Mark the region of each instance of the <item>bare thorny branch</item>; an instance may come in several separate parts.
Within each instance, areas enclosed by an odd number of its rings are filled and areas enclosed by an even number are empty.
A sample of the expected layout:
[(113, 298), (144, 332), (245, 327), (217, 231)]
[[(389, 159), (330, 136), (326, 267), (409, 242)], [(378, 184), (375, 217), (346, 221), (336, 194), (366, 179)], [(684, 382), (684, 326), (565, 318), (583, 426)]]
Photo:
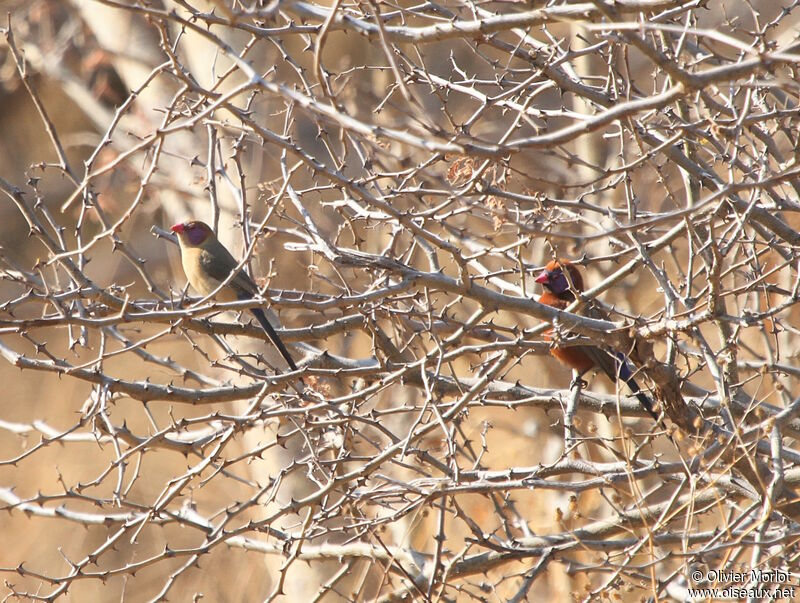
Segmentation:
[[(4, 28), (9, 80), (21, 82), (56, 162), (35, 158), (27, 172), (0, 179), (7, 214), (22, 218), (30, 231), (24, 250), (3, 244), (0, 349), (8, 374), (28, 383), (52, 377), (83, 387), (31, 406), (28, 419), (2, 417), (4, 481), (0, 496), (10, 518), (84, 526), (95, 536), (63, 549), (57, 562), (33, 555), (1, 558), (8, 594), (40, 600), (111, 585), (133, 598), (164, 599), (200, 593), (199, 580), (236, 582), (224, 571), (226, 551), (242, 549), (263, 579), (241, 588), (241, 599), (468, 600), (521, 600), (565, 588), (584, 601), (619, 593), (685, 600), (696, 570), (792, 569), (798, 565), (800, 458), (798, 174), (798, 3), (631, 0), (548, 3), (537, 7), (511, 2), (400, 5), (386, 2), (146, 1), (88, 0), (61, 6), (42, 0), (15, 11)], [(228, 303), (198, 301), (184, 287), (168, 225), (191, 216), (212, 223), (264, 289), (259, 299)], [(543, 333), (554, 325), (559, 346), (594, 344), (631, 357), (639, 383), (659, 404), (670, 433), (652, 421), (624, 386), (604, 394), (600, 377), (584, 383), (553, 363)], [(538, 302), (532, 275), (552, 257), (571, 257), (587, 276), (584, 295), (564, 312)], [(53, 83), (101, 124), (92, 147), (75, 156), (42, 82)], [(69, 61), (95, 47), (124, 81), (124, 101), (90, 111), (99, 95)], [(280, 335), (301, 361), (305, 390), (275, 362), (262, 331), (242, 311), (267, 304), (281, 317)], [(90, 11), (104, 8), (152, 46), (124, 52), (93, 25)], [(608, 305), (608, 321), (580, 315), (590, 299)], [(60, 457), (55, 483), (39, 484), (55, 447)], [(37, 546), (59, 551), (58, 535), (41, 532)], [(774, 588), (786, 581), (752, 578), (748, 586)], [(55, 29), (65, 34), (55, 44), (44, 33)]]

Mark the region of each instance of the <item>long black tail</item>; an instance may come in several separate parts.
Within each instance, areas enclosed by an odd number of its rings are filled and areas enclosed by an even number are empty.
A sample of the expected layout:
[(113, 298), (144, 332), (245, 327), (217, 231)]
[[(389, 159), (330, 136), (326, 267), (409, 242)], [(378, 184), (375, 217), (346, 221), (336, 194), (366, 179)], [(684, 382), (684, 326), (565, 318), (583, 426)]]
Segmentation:
[(292, 371), (297, 371), (298, 368), (289, 352), (270, 323), (268, 321), (262, 309), (258, 308), (251, 308), (251, 312), (255, 316), (270, 340), (286, 361)]
[(654, 410), (652, 401), (647, 395), (642, 392), (638, 390), (638, 384), (635, 389), (630, 385), (636, 383), (632, 378), (631, 380), (627, 382), (629, 387), (633, 390), (635, 395), (640, 402), (642, 406), (656, 421), (660, 423), (660, 419), (658, 414)]
[(663, 423), (660, 422), (659, 415), (655, 412), (652, 401), (646, 394), (641, 391), (625, 358), (622, 354), (616, 353), (616, 357), (618, 374), (618, 378), (625, 382), (637, 398), (644, 409), (659, 423), (663, 426)]

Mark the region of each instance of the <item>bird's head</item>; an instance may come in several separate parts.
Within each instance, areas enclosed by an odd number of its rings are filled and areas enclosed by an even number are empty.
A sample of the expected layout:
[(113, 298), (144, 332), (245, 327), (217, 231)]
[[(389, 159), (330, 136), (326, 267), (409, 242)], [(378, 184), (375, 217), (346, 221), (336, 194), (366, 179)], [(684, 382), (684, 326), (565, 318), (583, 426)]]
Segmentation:
[(171, 227), (172, 232), (176, 233), (182, 246), (194, 247), (199, 246), (206, 242), (209, 238), (214, 236), (210, 227), (202, 221), (190, 221), (176, 224)]
[(564, 298), (574, 298), (571, 289), (581, 292), (584, 288), (582, 277), (579, 269), (568, 260), (560, 258), (557, 260), (553, 260), (548, 263), (540, 274), (536, 277), (535, 282), (542, 284), (544, 287), (555, 295)]

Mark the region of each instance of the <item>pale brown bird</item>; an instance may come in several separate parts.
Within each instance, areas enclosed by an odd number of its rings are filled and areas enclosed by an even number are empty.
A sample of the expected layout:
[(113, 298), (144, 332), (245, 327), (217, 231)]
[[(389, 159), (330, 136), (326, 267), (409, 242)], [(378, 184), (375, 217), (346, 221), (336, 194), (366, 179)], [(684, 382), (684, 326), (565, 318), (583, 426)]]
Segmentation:
[[(207, 296), (217, 290), (222, 283), (226, 281), (238, 264), (231, 254), (219, 241), (209, 226), (197, 220), (173, 225), (170, 229), (177, 234), (181, 252), (182, 265), (187, 278), (192, 287), (202, 295)], [(224, 302), (251, 299), (258, 295), (258, 288), (245, 271), (240, 269), (221, 290), (215, 294), (216, 300)], [(298, 370), (296, 364), (276, 332), (267, 319), (262, 309), (255, 307), (250, 310), (262, 327), (273, 344), (281, 354), (293, 371)]]

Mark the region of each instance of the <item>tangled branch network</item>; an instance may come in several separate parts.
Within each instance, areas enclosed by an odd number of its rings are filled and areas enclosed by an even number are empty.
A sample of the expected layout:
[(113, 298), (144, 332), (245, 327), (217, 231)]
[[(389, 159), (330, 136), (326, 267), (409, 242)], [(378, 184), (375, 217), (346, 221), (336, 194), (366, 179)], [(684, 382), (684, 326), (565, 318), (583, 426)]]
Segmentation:
[[(438, 2), (227, 0), (8, 0), (0, 75), (3, 133), (0, 156), (0, 369), (6, 388), (0, 421), (0, 505), (3, 509), (2, 591), (7, 600), (83, 600), (346, 601), (705, 600), (730, 588), (750, 599), (800, 588), (800, 305), (800, 54), (798, 1), (640, 0)], [(209, 242), (231, 252), (201, 277), (183, 271), (175, 232), (202, 268)], [(202, 241), (189, 231), (204, 222)]]

